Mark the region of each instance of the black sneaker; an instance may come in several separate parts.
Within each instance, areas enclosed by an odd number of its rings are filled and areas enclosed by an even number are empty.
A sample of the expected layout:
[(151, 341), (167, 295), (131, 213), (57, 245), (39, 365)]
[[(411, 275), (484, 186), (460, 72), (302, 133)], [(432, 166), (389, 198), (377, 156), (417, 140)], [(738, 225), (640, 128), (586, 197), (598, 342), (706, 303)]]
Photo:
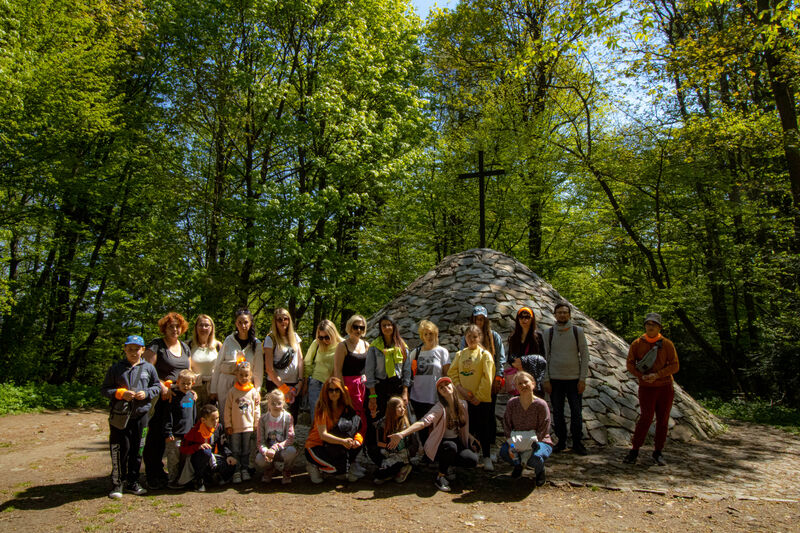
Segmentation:
[(520, 464), (516, 464), (513, 468), (511, 475), (512, 478), (516, 479), (522, 476), (523, 466)]
[(652, 457), (656, 465), (661, 466), (666, 466), (667, 464), (661, 452), (659, 451), (654, 451), (652, 455)]
[(584, 445), (581, 442), (577, 442), (577, 443), (573, 445), (572, 449), (575, 454), (579, 455), (584, 456), (588, 455), (588, 451)]
[(638, 454), (638, 450), (630, 450), (623, 460), (623, 463), (628, 464), (634, 464), (637, 462)]
[(147, 480), (147, 487), (151, 490), (160, 490), (166, 487), (168, 481), (160, 479), (156, 479), (158, 480)]
[(536, 486), (539, 487), (543, 486), (546, 482), (546, 472), (544, 468), (543, 467), (542, 471), (536, 474)]
[(142, 487), (138, 482), (135, 481), (130, 483), (126, 483), (124, 487), (125, 492), (131, 493), (135, 495), (143, 495), (147, 493), (147, 490)]
[(566, 445), (564, 441), (559, 441), (553, 448), (552, 453), (559, 453), (565, 450), (566, 449)]
[(435, 485), (438, 490), (445, 492), (450, 492), (451, 488), (448, 481), (446, 476), (437, 476), (435, 481)]
[(116, 485), (112, 487), (112, 489), (108, 495), (109, 498), (114, 499), (121, 499), (123, 496), (123, 490), (121, 485)]

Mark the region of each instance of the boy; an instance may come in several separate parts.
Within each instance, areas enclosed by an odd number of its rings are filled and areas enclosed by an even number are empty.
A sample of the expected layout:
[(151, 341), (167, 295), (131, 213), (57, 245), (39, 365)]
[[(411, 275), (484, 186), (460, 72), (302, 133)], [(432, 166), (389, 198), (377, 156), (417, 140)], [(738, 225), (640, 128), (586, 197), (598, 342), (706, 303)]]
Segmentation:
[(151, 403), (160, 393), (160, 384), (156, 369), (142, 358), (144, 351), (144, 342), (141, 336), (133, 335), (127, 337), (124, 347), (125, 358), (110, 367), (101, 386), (101, 393), (111, 400), (110, 430), (109, 441), (112, 466), (111, 478), (112, 489), (108, 496), (113, 499), (121, 499), (123, 490), (138, 495), (147, 493), (139, 483), (139, 472), (142, 459), (140, 452), (143, 431), (147, 424)]
[(207, 404), (200, 409), (200, 419), (182, 440), (180, 450), (184, 460), (188, 457), (194, 470), (195, 491), (205, 492), (205, 482), (213, 480), (212, 474), (218, 474), (222, 483), (230, 480), (237, 462), (228, 446), (225, 432), (220, 423), (218, 410), (215, 405)]
[(190, 369), (184, 369), (179, 374), (176, 384), (172, 386), (173, 396), (171, 402), (158, 402), (161, 418), (164, 422), (165, 445), (169, 477), (168, 482), (168, 487), (174, 489), (180, 488), (178, 481), (184, 463), (181, 459), (180, 448), (183, 437), (193, 427), (196, 417), (196, 406), (194, 396), (191, 392), (196, 376)]

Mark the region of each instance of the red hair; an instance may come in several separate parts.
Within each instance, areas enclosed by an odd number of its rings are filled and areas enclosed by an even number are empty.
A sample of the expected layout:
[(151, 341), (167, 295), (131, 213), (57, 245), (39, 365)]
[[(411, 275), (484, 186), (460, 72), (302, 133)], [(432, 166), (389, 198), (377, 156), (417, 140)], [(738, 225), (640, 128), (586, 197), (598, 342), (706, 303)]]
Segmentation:
[(324, 412), (328, 420), (335, 420), (335, 416), (333, 412), (333, 407), (328, 396), (328, 391), (333, 388), (340, 390), (340, 394), (339, 405), (351, 408), (353, 408), (352, 400), (341, 379), (331, 376), (324, 383), (320, 392), (319, 398), (315, 407), (315, 418), (320, 415), (316, 414)]
[(165, 335), (167, 326), (173, 322), (177, 322), (180, 328), (179, 335), (183, 335), (188, 329), (189, 325), (188, 323), (182, 315), (176, 312), (169, 312), (161, 318), (158, 322), (158, 328), (162, 335)]

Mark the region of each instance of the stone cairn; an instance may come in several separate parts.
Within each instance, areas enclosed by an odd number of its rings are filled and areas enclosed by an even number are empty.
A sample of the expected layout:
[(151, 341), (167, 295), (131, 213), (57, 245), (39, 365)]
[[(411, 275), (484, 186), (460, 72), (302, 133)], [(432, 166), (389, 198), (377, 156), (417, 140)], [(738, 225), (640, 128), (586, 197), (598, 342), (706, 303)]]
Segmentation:
[[(368, 339), (378, 336), (378, 319), (388, 313), (397, 323), (411, 349), (421, 343), (417, 333), (419, 322), (427, 318), (440, 328), (440, 344), (454, 354), (475, 306), (481, 304), (487, 308), (493, 329), (501, 335), (507, 348), (507, 339), (513, 331), (516, 312), (522, 306), (530, 307), (535, 312), (538, 328), (543, 334), (554, 324), (553, 309), (556, 302), (564, 300), (555, 289), (524, 265), (509, 256), (491, 249), (472, 249), (447, 257), (432, 270), (417, 279), (397, 297), (370, 317)], [(573, 306), (572, 311), (573, 322), (584, 329), (590, 353), (589, 374), (583, 398), (584, 434), (600, 445), (629, 445), (638, 415), (638, 386), (635, 378), (626, 371), (626, 358), (630, 344)], [(694, 400), (676, 384), (674, 404), (670, 414), (670, 437), (677, 440), (706, 439), (721, 432), (723, 428), (717, 419)], [(498, 414), (504, 407), (504, 397), (498, 400)]]

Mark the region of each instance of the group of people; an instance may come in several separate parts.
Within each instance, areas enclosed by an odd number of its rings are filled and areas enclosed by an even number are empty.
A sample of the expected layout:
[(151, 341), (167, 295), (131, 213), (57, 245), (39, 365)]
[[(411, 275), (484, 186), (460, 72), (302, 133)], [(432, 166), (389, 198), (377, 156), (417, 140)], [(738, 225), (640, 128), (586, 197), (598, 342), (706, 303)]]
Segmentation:
[[(568, 435), (563, 404), (569, 404), (572, 451), (580, 456), (588, 453), (582, 442), (581, 398), (586, 386), (589, 354), (583, 329), (572, 323), (570, 305), (562, 301), (554, 307), (555, 325), (540, 333), (532, 309), (520, 307), (506, 352), (501, 336), (492, 328), (486, 307), (475, 306), (456, 354), (439, 345), (437, 325), (425, 319), (418, 324), (419, 346), (410, 350), (393, 318), (385, 315), (378, 320), (379, 335), (371, 342), (366, 341), (367, 320), (357, 313), (347, 320), (343, 338), (331, 320), (321, 320), (304, 355), (289, 311), (276, 308), (269, 333), (262, 341), (257, 338), (252, 314), (244, 308), (235, 313), (235, 331), (219, 343), (212, 318), (204, 314), (196, 318), (189, 342), (181, 340), (190, 326), (181, 314), (170, 312), (157, 323), (162, 336), (146, 344), (138, 334), (126, 338), (123, 359), (110, 367), (101, 390), (110, 400), (111, 498), (122, 498), (122, 493), (145, 494), (138, 477), (143, 459), (148, 488), (190, 488), (204, 492), (207, 484), (248, 481), (258, 470), (267, 483), (277, 474), (289, 485), (297, 453), (294, 429), (302, 399), (307, 396), (312, 423), (303, 450), (311, 483), (322, 483), (328, 475), (355, 481), (368, 474), (358, 456), (362, 452), (377, 485), (391, 480), (402, 484), (416, 464), (436, 465), (435, 487), (448, 492), (457, 467), (482, 466), (487, 472), (495, 469), (490, 451), (496, 437), (495, 403), (500, 392), (511, 395), (501, 422), (505, 438), (496, 456), (512, 466), (511, 478), (519, 478), (526, 466), (534, 472), (537, 487), (545, 483), (547, 457), (566, 449)], [(645, 333), (631, 344), (626, 368), (638, 378), (641, 413), (625, 463), (634, 463), (655, 415), (656, 421), (654, 461), (661, 466), (673, 396), (672, 375), (679, 369), (674, 345), (660, 334), (662, 317), (652, 312), (645, 318)], [(555, 443), (551, 437), (551, 413), (544, 395), (549, 394)]]

